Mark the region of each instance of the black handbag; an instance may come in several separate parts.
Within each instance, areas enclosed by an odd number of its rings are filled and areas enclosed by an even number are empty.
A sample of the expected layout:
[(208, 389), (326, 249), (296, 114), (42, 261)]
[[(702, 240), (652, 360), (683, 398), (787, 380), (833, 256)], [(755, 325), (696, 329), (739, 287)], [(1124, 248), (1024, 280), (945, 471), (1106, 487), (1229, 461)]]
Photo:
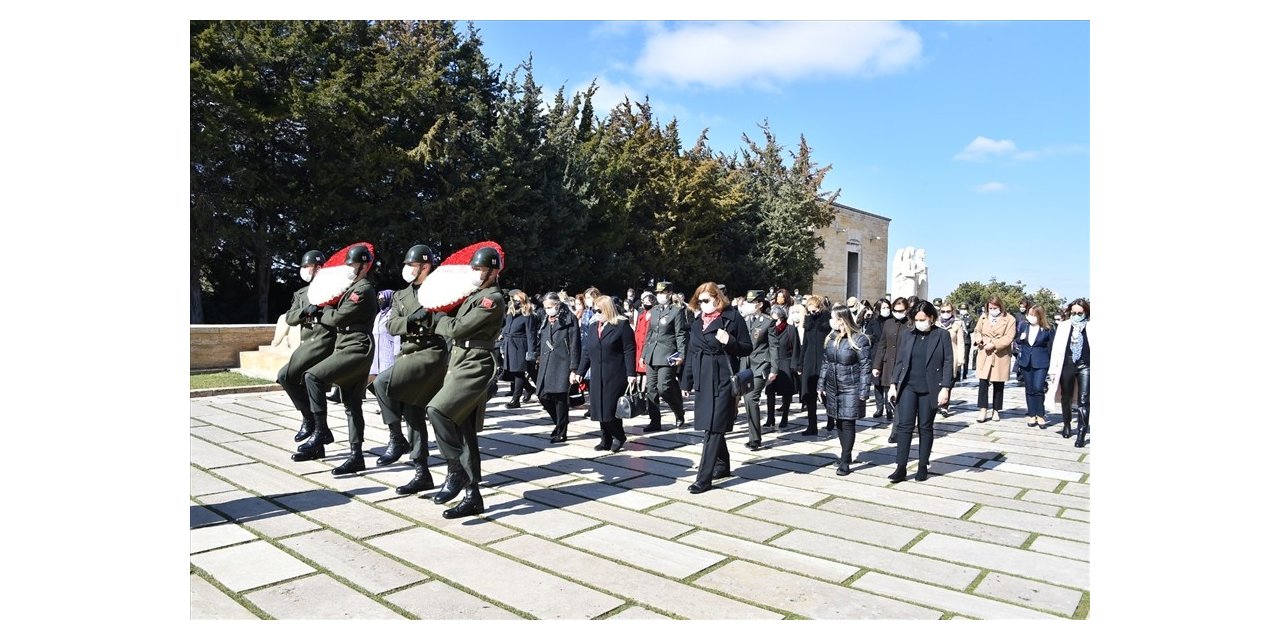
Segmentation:
[(619, 398), (615, 407), (615, 414), (617, 418), (627, 419), (647, 414), (648, 410), (648, 401), (644, 394), (638, 391), (636, 383), (629, 383), (626, 392)]
[(586, 401), (585, 393), (587, 389), (587, 384), (585, 381), (577, 384), (570, 384), (570, 389), (568, 395), (568, 405), (571, 407), (578, 407), (584, 405)]
[[(740, 397), (752, 389), (752, 379), (755, 373), (750, 369), (745, 369), (734, 374), (730, 379), (730, 383), (731, 391), (734, 397)], [(731, 361), (727, 353), (723, 352), (730, 372), (733, 369)]]

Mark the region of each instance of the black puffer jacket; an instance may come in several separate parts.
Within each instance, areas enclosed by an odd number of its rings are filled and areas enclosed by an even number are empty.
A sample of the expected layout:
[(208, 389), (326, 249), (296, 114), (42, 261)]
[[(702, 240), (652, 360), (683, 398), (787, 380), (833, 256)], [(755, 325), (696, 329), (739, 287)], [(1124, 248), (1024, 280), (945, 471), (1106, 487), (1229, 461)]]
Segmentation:
[(841, 420), (854, 420), (865, 417), (865, 402), (870, 395), (872, 382), (871, 373), (871, 351), (870, 340), (865, 334), (858, 334), (849, 339), (837, 339), (833, 335), (824, 341), (824, 358), (817, 387), (825, 393), (825, 405), (828, 416)]

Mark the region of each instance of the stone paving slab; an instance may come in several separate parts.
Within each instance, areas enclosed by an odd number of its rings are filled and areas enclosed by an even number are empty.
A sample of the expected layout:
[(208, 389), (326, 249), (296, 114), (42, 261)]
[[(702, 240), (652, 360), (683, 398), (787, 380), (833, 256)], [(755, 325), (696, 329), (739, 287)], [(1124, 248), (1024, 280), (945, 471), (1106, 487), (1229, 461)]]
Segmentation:
[(229, 431), (241, 434), (246, 434), (280, 429), (278, 425), (224, 410), (220, 410), (215, 412), (200, 416), (201, 419), (214, 426), (221, 427)]
[(960, 590), (965, 589), (981, 573), (978, 569), (857, 542), (834, 540), (830, 537), (806, 531), (794, 531), (774, 540), (770, 544), (847, 564), (874, 569), (879, 571)]
[(378, 594), (426, 580), (426, 575), (367, 547), (329, 531), (320, 531), (283, 540), (281, 543), (330, 573), (338, 575), (368, 592)]
[(316, 575), (266, 588), (247, 595), (247, 599), (275, 619), (284, 620), (342, 620), (355, 619), (398, 620), (404, 617), (375, 600), (370, 598), (326, 575)]
[(827, 581), (839, 583), (849, 578), (859, 571), (859, 567), (823, 559), (775, 547), (771, 545), (751, 542), (707, 531), (695, 531), (680, 538), (679, 542), (708, 550), (730, 555), (734, 557)]
[(931, 472), (968, 480), (1009, 486), (1021, 489), (1037, 489), (1047, 491), (1054, 491), (1060, 483), (1061, 478), (1052, 478), (1015, 472), (1015, 466), (1001, 465), (994, 463), (999, 469), (959, 466), (933, 459), (930, 464)]
[(900, 491), (930, 495), (959, 500), (967, 500), (977, 504), (996, 506), (1003, 508), (1049, 516), (1055, 516), (1061, 508), (1050, 505), (969, 492), (949, 489), (936, 482), (939, 478), (930, 476), (929, 480), (923, 483), (911, 480), (898, 484), (896, 489)]
[(254, 463), (215, 469), (214, 473), (237, 485), (255, 493), (266, 496), (274, 496), (315, 490), (319, 488), (316, 484), (293, 474), (259, 463)]
[[(366, 456), (367, 470), (354, 475), (333, 476), (330, 469), (306, 473), (305, 478), (333, 491), (343, 493), (367, 502), (378, 502), (395, 497), (394, 486), (408, 482), (413, 476), (412, 468), (399, 465), (383, 468), (374, 467), (374, 458)], [(323, 463), (335, 467), (344, 462), (346, 458), (331, 458)], [(436, 473), (433, 468), (433, 476), (438, 485), (443, 479), (443, 473)]]
[(1090, 489), (1088, 484), (1078, 483), (1069, 483), (1062, 489), (1062, 494), (1082, 497), (1085, 498), (1090, 498)]
[(1086, 543), (1068, 540), (1047, 536), (1040, 536), (1028, 547), (1033, 551), (1085, 561), (1089, 561), (1089, 545)]
[(745, 507), (735, 513), (783, 525), (812, 531), (841, 538), (897, 549), (919, 536), (920, 530), (819, 510), (807, 508), (771, 500), (765, 500)]
[(994, 572), (991, 572), (979, 583), (974, 593), (1006, 601), (1026, 607), (1031, 607), (1056, 613), (1062, 616), (1071, 617), (1077, 609), (1083, 594), (1078, 591)]
[(253, 533), (232, 523), (225, 523), (216, 525), (190, 529), (189, 537), (190, 553), (197, 553), (234, 545), (258, 539)]
[(521, 536), (492, 545), (495, 550), (526, 559), (546, 569), (603, 590), (623, 596), (659, 610), (688, 619), (780, 619), (781, 615), (643, 571), (600, 557), (530, 536)]
[(977, 566), (985, 567), (1018, 576), (1037, 579), (1063, 586), (1087, 589), (1089, 580), (1089, 563), (1053, 556), (1033, 551), (1016, 549), (939, 534), (930, 534), (910, 549), (909, 553)]
[(1089, 509), (1089, 499), (1064, 493), (1052, 493), (1032, 490), (1023, 495), (1020, 499), (1029, 501), (1036, 502), (1074, 509), (1088, 511)]
[[(316, 464), (311, 461), (300, 463), (292, 461), (290, 457), (295, 449), (291, 447), (287, 449), (268, 444), (257, 440), (247, 438), (240, 440), (224, 443), (220, 446), (254, 460), (281, 467), (287, 466), (297, 468), (299, 472), (306, 473), (313, 470), (310, 465)], [(326, 450), (332, 454), (333, 446), (326, 446)]]
[(668, 478), (645, 476), (619, 483), (615, 485), (631, 491), (661, 498), (694, 503), (707, 507), (728, 511), (753, 501), (759, 498), (728, 490), (717, 490), (695, 495), (688, 492), (688, 483), (676, 482)]
[(740, 560), (736, 560), (696, 580), (696, 584), (812, 619), (919, 619), (936, 620), (941, 617), (941, 611), (901, 602), (869, 593), (815, 580)]
[(254, 461), (249, 458), (229, 450), (219, 445), (213, 444), (193, 437), (189, 439), (190, 445), (190, 462), (203, 468), (210, 469), (246, 464)]
[(669, 620), (672, 619), (644, 608), (634, 606), (606, 619), (609, 620)]
[(622, 605), (624, 601), (527, 566), (497, 554), (422, 528), (370, 539), (371, 544), (467, 589), (540, 619), (589, 619), (597, 617)]
[(890, 597), (940, 608), (946, 611), (962, 614), (979, 619), (1055, 619), (1053, 615), (984, 598), (875, 572), (868, 572), (852, 583), (851, 587)]
[(227, 521), (226, 519), (217, 513), (195, 503), (191, 503), (189, 507), (189, 520), (191, 529), (207, 526)]
[(387, 601), (424, 620), (521, 620), (521, 617), (500, 607), (439, 581), (431, 581), (385, 596)]
[(762, 542), (788, 530), (786, 527), (761, 521), (757, 519), (745, 517), (687, 503), (676, 502), (647, 512), (652, 515), (692, 525), (696, 527), (758, 542)]
[(659, 504), (665, 503), (668, 499), (662, 498), (639, 491), (633, 491), (621, 486), (588, 481), (580, 479), (556, 486), (557, 490), (620, 507), (640, 511), (651, 508)]
[(1061, 471), (1057, 469), (1000, 461), (1002, 462), (989, 461), (982, 463), (981, 468), (994, 470), (998, 469), (1003, 471), (1059, 480), (1078, 481), (1085, 475), (1081, 472)]
[(552, 507), (545, 504), (513, 496), (504, 492), (490, 500), (486, 499), (484, 517), (485, 519), (507, 525), (517, 530), (549, 538), (558, 538), (600, 525), (599, 521), (565, 510)]
[(435, 492), (431, 490), (426, 498), (410, 496), (379, 503), (379, 507), (396, 513), (439, 532), (451, 535), (478, 545), (482, 545), (520, 534), (516, 530), (485, 518), (464, 518), (447, 520), (442, 517), (443, 511), (453, 505), (437, 505), (429, 498)]
[[(776, 483), (751, 478), (748, 474), (753, 474), (753, 467), (739, 467), (732, 470), (733, 477), (726, 479), (713, 481), (713, 485), (718, 489), (726, 489), (755, 496), (761, 498), (781, 500), (800, 505), (811, 506), (827, 498), (826, 494), (789, 487)], [(701, 495), (688, 494), (690, 502), (697, 502)], [(687, 493), (687, 484), (684, 485)]]
[(248, 436), (214, 426), (198, 426), (190, 429), (190, 434), (195, 437), (208, 442), (219, 444), (241, 440), (248, 438)]
[(635, 471), (597, 460), (586, 460), (567, 458), (543, 466), (547, 469), (581, 477), (594, 481), (611, 483), (644, 475), (642, 471)]
[(838, 495), (887, 506), (891, 506), (955, 518), (962, 516), (975, 505), (971, 502), (930, 496), (900, 491), (895, 488), (886, 488), (848, 481), (834, 474), (834, 470), (825, 473), (819, 472), (811, 474), (788, 474), (776, 476), (770, 480), (787, 486), (806, 489), (822, 495)]
[(1064, 538), (1088, 542), (1089, 538), (1089, 525), (1085, 523), (988, 506), (983, 506), (970, 516), (970, 521), (983, 523)]
[(274, 498), (280, 503), (310, 519), (316, 520), (333, 529), (359, 539), (405, 528), (413, 524), (409, 521), (381, 510), (362, 503), (342, 494), (326, 490), (316, 490), (308, 492)]
[(998, 439), (973, 435), (966, 432), (962, 432), (947, 435), (947, 441), (952, 444), (965, 443), (974, 448), (995, 448), (1006, 454), (1022, 454), (1065, 461), (1078, 462), (1080, 457), (1078, 451), (1073, 448), (1060, 450), (1045, 447), (1053, 443), (1046, 441), (1038, 440), (1024, 444), (1020, 441), (1007, 438)]
[[(956, 473), (955, 474), (931, 475), (927, 482), (928, 486), (950, 489), (961, 492), (1006, 498), (1014, 498), (1023, 492), (1023, 488), (997, 484), (957, 477)], [(895, 468), (895, 462), (891, 456), (878, 456), (869, 454), (858, 460), (859, 466), (851, 467), (852, 473), (844, 478), (882, 487), (892, 486), (887, 481), (888, 476)], [(906, 490), (914, 486), (922, 486), (914, 483), (907, 483), (896, 486), (897, 490)], [(930, 469), (931, 474), (941, 473), (943, 469), (931, 464)], [(907, 467), (911, 469), (916, 466), (913, 461)], [(976, 500), (961, 499), (972, 503)]]
[(601, 457), (596, 461), (644, 474), (652, 474), (672, 478), (687, 478), (691, 480), (696, 474), (696, 461), (686, 462), (684, 458), (673, 457), (673, 453), (666, 451), (656, 451), (644, 452), (646, 455), (628, 455), (625, 448), (622, 455), (617, 454)]
[(1066, 509), (1061, 515), (1062, 518), (1067, 518), (1086, 522), (1090, 522), (1090, 513), (1087, 511), (1082, 511), (1074, 509)]
[(852, 516), (929, 531), (939, 532), (1007, 546), (1019, 547), (1031, 537), (1028, 532), (983, 524), (955, 518), (950, 518), (847, 499), (837, 498), (821, 505), (821, 509)]
[(645, 569), (678, 579), (686, 578), (723, 560), (724, 556), (675, 542), (610, 525), (601, 527), (560, 540), (565, 544), (631, 564), (641, 564)]
[(235, 490), (234, 486), (191, 465), (189, 468), (189, 489), (191, 497), (195, 497)]
[(263, 498), (239, 490), (201, 497), (201, 501), (205, 506), (225, 515), (233, 521), (255, 532), (267, 537), (275, 539), (317, 529), (321, 526)]
[(190, 619), (195, 620), (259, 620), (258, 616), (253, 613), (199, 576), (193, 573), (190, 577), (189, 599)]
[(605, 522), (668, 539), (674, 538), (692, 529), (691, 526), (613, 506), (579, 497), (552, 489), (533, 488), (523, 489), (522, 497), (553, 506), (564, 508), (579, 514)]
[(192, 555), (190, 561), (232, 591), (236, 593), (313, 573), (315, 569), (264, 541), (260, 540), (239, 545)]

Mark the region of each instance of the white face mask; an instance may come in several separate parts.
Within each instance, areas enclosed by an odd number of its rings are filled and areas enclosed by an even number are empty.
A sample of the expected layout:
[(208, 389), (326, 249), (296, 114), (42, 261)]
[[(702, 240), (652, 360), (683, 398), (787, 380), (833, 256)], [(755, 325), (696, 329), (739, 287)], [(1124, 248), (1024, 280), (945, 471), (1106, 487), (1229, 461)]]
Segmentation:
[(657, 303), (660, 305), (665, 305), (669, 304), (670, 300), (670, 294), (659, 293), (656, 297), (657, 297)]
[(416, 277), (415, 269), (413, 265), (404, 265), (402, 272), (402, 278), (408, 283), (412, 283), (415, 281)]
[(998, 309), (992, 309), (988, 311), (988, 315), (993, 318), (998, 317), (1001, 313), (1002, 312)]
[(880, 310), (880, 316), (885, 318), (890, 317), (891, 313), (890, 309), (886, 307), (882, 307)]
[(945, 319), (943, 320), (950, 319), (953, 315), (949, 312), (942, 312), (940, 315), (941, 319)]
[(355, 265), (344, 267), (348, 271), (343, 275), (350, 281), (356, 280), (360, 267)]
[(703, 314), (711, 314), (716, 312), (717, 306), (715, 302), (711, 302), (707, 303), (700, 303), (700, 307)]
[(896, 311), (892, 313), (893, 317), (897, 320), (901, 320), (905, 319), (907, 313), (903, 312), (896, 312)]
[(788, 322), (793, 325), (800, 325), (803, 318), (802, 315), (798, 314), (789, 315)]
[(1039, 319), (1035, 316), (1027, 316), (1026, 319), (1029, 324), (1033, 326), (1038, 325)]
[(471, 283), (472, 286), (478, 288), (482, 286), (487, 279), (487, 277), (484, 271), (476, 270), (474, 273), (474, 278)]
[(831, 318), (829, 321), (829, 324), (832, 331), (837, 331), (840, 329), (841, 325), (839, 320), (835, 318)]
[(916, 320), (915, 323), (915, 329), (920, 332), (927, 332), (932, 325), (927, 321), (920, 321)]
[(584, 301), (586, 308), (595, 309), (595, 302), (594, 298), (585, 298)]
[(312, 279), (313, 275), (313, 271), (311, 267), (300, 267), (299, 274), (301, 279), (305, 282), (309, 283)]
[(558, 315), (559, 307), (557, 306), (544, 309), (548, 317), (555, 317)]

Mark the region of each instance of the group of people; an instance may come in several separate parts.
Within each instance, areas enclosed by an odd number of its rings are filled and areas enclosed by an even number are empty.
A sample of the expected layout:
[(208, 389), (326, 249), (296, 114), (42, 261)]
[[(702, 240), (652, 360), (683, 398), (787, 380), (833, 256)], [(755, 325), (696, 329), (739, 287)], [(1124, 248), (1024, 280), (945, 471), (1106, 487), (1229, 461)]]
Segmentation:
[[(971, 319), (948, 301), (908, 299), (848, 300), (842, 305), (816, 295), (794, 297), (786, 289), (752, 290), (732, 301), (714, 281), (699, 285), (688, 303), (668, 282), (657, 282), (652, 290), (615, 299), (592, 287), (575, 296), (563, 291), (535, 295), (496, 287), (502, 259), (492, 250), (471, 260), (478, 286), (454, 312), (430, 312), (419, 304), (417, 290), (439, 260), (426, 245), (415, 245), (405, 256), (403, 276), (408, 286), (388, 296), (386, 331), (400, 342), (393, 361), (373, 365), (372, 389), (391, 438), (377, 465), (386, 466), (408, 454), (416, 475), (396, 492), (408, 495), (435, 488), (427, 463), (427, 421), (432, 425), (449, 471), (434, 501), (444, 505), (465, 489), (463, 501), (443, 514), (447, 518), (478, 514), (485, 509), (479, 493), (480, 461), (476, 438), (499, 377), (510, 382), (508, 409), (537, 399), (552, 421), (550, 443), (566, 442), (570, 408), (578, 397), (587, 402), (587, 416), (599, 425), (598, 451), (621, 452), (627, 441), (618, 401), (643, 395), (648, 418), (644, 433), (662, 431), (662, 404), (667, 404), (675, 430), (686, 426), (684, 400), (693, 395), (692, 427), (705, 433), (697, 474), (688, 491), (700, 494), (731, 473), (725, 436), (734, 428), (740, 405), (746, 413), (747, 449), (760, 450), (767, 428), (785, 429), (794, 396), (808, 416), (804, 435), (818, 435), (817, 405), (824, 405), (828, 431), (836, 431), (841, 449), (836, 474), (850, 474), (856, 424), (874, 398), (875, 414), (894, 424), (889, 440), (897, 446), (892, 482), (904, 481), (913, 434), (920, 434), (916, 480), (927, 480), (935, 414), (950, 415), (950, 390), (969, 374), (971, 350), (979, 383), (979, 422), (1000, 419), (1004, 386), (1015, 366), (1027, 392), (1028, 425), (1044, 427), (1046, 393), (1062, 397), (1064, 437), (1070, 437), (1071, 404), (1078, 397), (1077, 446), (1083, 446), (1088, 428), (1088, 302), (1080, 298), (1066, 308), (1071, 320), (1050, 324), (1042, 307), (1026, 303), (1015, 318), (997, 296), (988, 301), (981, 317)], [(376, 295), (366, 278), (373, 256), (355, 245), (346, 258), (352, 284), (336, 303), (320, 307), (307, 303), (306, 286), (297, 292), (285, 321), (302, 327), (302, 342), (278, 378), (302, 416), (296, 460), (319, 459), (333, 439), (325, 418), (324, 392), (330, 384), (339, 389), (348, 420), (350, 456), (333, 474), (346, 475), (363, 471), (363, 419), (359, 408), (375, 352), (370, 333), (377, 310)], [(310, 251), (302, 259), (301, 276), (308, 281), (324, 257)]]

